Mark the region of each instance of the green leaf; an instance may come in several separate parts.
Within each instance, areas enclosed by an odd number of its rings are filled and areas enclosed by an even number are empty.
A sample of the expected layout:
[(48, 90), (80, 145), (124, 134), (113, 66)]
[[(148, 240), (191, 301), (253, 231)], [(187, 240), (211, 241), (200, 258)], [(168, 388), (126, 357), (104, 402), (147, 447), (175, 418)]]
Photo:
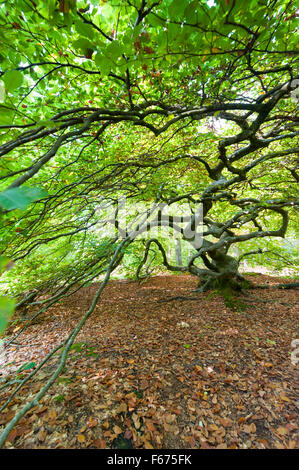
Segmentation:
[[(100, 11), (101, 15), (101, 19), (102, 18), (107, 21), (108, 20), (113, 17), (115, 13), (115, 9), (110, 5), (107, 3), (102, 6)], [(98, 2), (95, 3), (98, 4)], [(105, 2), (100, 2), (103, 3)]]
[(103, 75), (108, 75), (110, 72), (114, 64), (110, 61), (110, 59), (105, 56), (99, 52), (98, 52), (95, 57), (95, 62), (96, 64), (100, 69)]
[(7, 325), (9, 320), (13, 314), (15, 306), (15, 300), (7, 298), (8, 297), (1, 296), (0, 299), (0, 335), (3, 333)]
[(149, 21), (150, 25), (155, 27), (157, 26), (161, 26), (161, 25), (165, 26), (166, 22), (161, 19), (160, 18), (155, 16), (152, 14), (150, 14), (148, 18), (148, 23)]
[(170, 16), (175, 18), (179, 17), (181, 18), (187, 6), (187, 4), (186, 0), (182, 0), (178, 1), (177, 0), (173, 0), (170, 6), (169, 7), (169, 12)]
[(73, 46), (75, 49), (80, 50), (83, 52), (88, 49), (93, 49), (94, 45), (88, 40), (84, 38), (77, 39), (79, 40), (74, 41)]
[(63, 395), (58, 395), (54, 397), (55, 402), (59, 403), (66, 400), (65, 396)]
[(30, 363), (26, 363), (21, 366), (17, 371), (17, 373), (18, 373), (24, 370), (29, 370), (35, 367), (36, 367), (37, 364), (34, 362), (28, 362)]
[(59, 127), (58, 125), (51, 120), (42, 120), (37, 123), (39, 126), (43, 126), (47, 128)]
[(9, 189), (1, 193), (0, 194), (0, 206), (7, 210), (20, 209), (24, 209), (31, 203), (48, 195), (47, 191), (42, 188), (36, 187), (27, 187), (23, 186), (23, 187)]
[(13, 71), (9, 71), (4, 74), (3, 78), (4, 84), (5, 82), (5, 87), (8, 92), (10, 92), (21, 86), (23, 82), (23, 74), (19, 71), (15, 70)]
[(197, 6), (200, 11), (200, 9), (197, 1), (194, 0), (185, 8), (184, 15), (185, 16), (187, 21), (190, 22), (194, 21), (194, 18), (196, 18), (196, 8)]
[(14, 111), (8, 108), (1, 106), (0, 107), (0, 125), (8, 125), (12, 124), (14, 117)]
[(0, 103), (3, 103), (5, 100), (5, 84), (3, 80), (0, 80)]
[(10, 260), (5, 256), (0, 256), (0, 274), (4, 269), (5, 271), (5, 268), (8, 264)]
[(105, 52), (105, 55), (115, 61), (116, 60), (121, 56), (124, 51), (124, 47), (121, 45), (116, 41), (114, 41), (108, 46)]
[(93, 39), (94, 37), (94, 32), (92, 28), (93, 27), (89, 25), (81, 22), (77, 22), (75, 26), (76, 31), (82, 36), (88, 37), (89, 39)]

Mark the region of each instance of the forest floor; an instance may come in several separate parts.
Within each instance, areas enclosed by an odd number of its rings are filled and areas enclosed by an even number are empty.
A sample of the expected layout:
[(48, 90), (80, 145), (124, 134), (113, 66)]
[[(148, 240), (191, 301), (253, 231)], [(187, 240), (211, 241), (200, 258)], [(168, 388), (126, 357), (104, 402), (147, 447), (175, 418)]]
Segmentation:
[[(134, 281), (109, 281), (95, 310), (75, 342), (63, 373), (38, 405), (27, 413), (10, 433), (5, 444), (6, 448), (34, 449), (39, 448), (148, 448), (161, 449), (214, 448), (297, 448), (299, 443), (296, 421), (299, 407), (298, 386), (298, 369), (291, 344), (298, 335), (298, 290), (266, 289), (249, 291), (255, 297), (242, 299), (242, 304), (228, 306), (222, 297), (214, 292), (199, 294), (197, 300), (167, 300), (173, 297), (193, 297), (197, 281), (186, 275), (175, 276), (161, 275), (152, 278), (140, 286)], [(7, 370), (10, 374), (26, 363), (30, 369), (67, 336), (89, 306), (98, 286), (94, 284), (81, 290), (47, 310), (12, 344), (6, 349), (6, 364), (13, 362)], [(19, 408), (39, 390), (52, 373), (59, 358), (58, 354), (31, 382), (27, 382), (0, 416), (0, 431)], [(247, 278), (256, 283), (269, 283), (270, 287), (283, 280), (263, 275), (251, 275)], [(5, 401), (14, 387), (10, 386), (0, 392), (0, 407)], [(20, 378), (31, 371), (26, 369), (18, 373)], [(16, 323), (14, 335), (23, 324)]]

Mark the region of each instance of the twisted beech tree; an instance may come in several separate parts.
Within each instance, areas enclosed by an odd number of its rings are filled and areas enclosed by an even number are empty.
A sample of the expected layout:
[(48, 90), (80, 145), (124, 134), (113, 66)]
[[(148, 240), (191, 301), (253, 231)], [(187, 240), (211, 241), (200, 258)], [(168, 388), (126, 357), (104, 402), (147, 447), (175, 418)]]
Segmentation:
[[(0, 165), (1, 245), (2, 259), (10, 259), (25, 277), (31, 269), (34, 276), (39, 276), (43, 265), (43, 282), (17, 304), (30, 303), (41, 307), (35, 316), (63, 297), (103, 274), (105, 278), (92, 305), (76, 329), (62, 345), (65, 349), (56, 372), (38, 395), (37, 400), (43, 395), (62, 369), (70, 345), (92, 311), (110, 274), (122, 261), (128, 246), (139, 242), (131, 233), (146, 233), (149, 215), (158, 214), (157, 225), (166, 225), (165, 216), (159, 209), (159, 204), (189, 204), (189, 228), (196, 228), (197, 207), (201, 206), (204, 227), (202, 244), (195, 244), (194, 231), (186, 232), (173, 215), (168, 217), (169, 230), (177, 232), (196, 249), (185, 266), (172, 266), (160, 237), (147, 239), (137, 272), (139, 276), (152, 248), (159, 251), (164, 266), (171, 270), (189, 272), (199, 278), (201, 292), (217, 285), (238, 287), (242, 277), (238, 272), (240, 260), (231, 255), (230, 248), (248, 241), (271, 237), (284, 237), (299, 205), (296, 195), (298, 152), (298, 118), (296, 114), (298, 78), (296, 67), (296, 10), (292, 1), (278, 0), (159, 0), (56, 1), (10, 0), (0, 3), (0, 101)], [(122, 236), (108, 236), (99, 243), (90, 235), (95, 228), (104, 233), (108, 218), (101, 201), (118, 213), (118, 199), (124, 196), (131, 206), (144, 200), (152, 206), (147, 214), (142, 214)], [(28, 403), (3, 433), (1, 443), (13, 425), (36, 401)], [(246, 255), (261, 251), (258, 243)], [(76, 252), (76, 260), (67, 261), (71, 252)], [(39, 297), (41, 292), (49, 294), (46, 299)]]

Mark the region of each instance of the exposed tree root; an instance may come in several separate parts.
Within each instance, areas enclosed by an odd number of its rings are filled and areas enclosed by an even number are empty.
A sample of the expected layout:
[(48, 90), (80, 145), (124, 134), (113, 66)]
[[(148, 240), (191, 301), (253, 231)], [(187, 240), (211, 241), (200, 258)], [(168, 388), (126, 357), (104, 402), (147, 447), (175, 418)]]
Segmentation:
[(253, 285), (253, 288), (266, 289), (270, 288), (289, 289), (294, 289), (299, 287), (299, 282), (295, 282), (293, 283), (285, 283), (274, 285), (262, 284), (264, 285)]
[[(184, 301), (199, 300), (198, 297), (191, 297), (179, 296), (175, 296), (177, 297), (172, 297), (168, 299), (161, 299), (156, 302), (169, 302), (177, 300)], [(194, 290), (193, 292), (195, 292)]]
[(248, 292), (244, 291), (243, 291), (240, 293), (246, 297), (250, 297), (246, 299), (243, 300), (250, 302), (254, 302), (256, 301), (264, 303), (272, 302), (272, 300), (261, 299), (260, 297), (253, 295)]

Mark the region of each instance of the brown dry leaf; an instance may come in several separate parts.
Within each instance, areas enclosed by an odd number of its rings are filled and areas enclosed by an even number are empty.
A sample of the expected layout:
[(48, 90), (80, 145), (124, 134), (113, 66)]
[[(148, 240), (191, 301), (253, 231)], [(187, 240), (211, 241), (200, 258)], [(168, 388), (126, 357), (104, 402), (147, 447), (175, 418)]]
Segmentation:
[(38, 416), (35, 414), (33, 414), (33, 415), (29, 417), (27, 421), (28, 423), (32, 423), (37, 420), (38, 420)]
[(220, 422), (221, 424), (224, 428), (228, 428), (232, 427), (233, 423), (231, 419), (227, 418), (220, 418)]
[(208, 430), (209, 431), (214, 432), (219, 430), (219, 427), (218, 426), (214, 424), (210, 424), (210, 426), (209, 424), (207, 428)]
[(237, 335), (239, 334), (239, 330), (235, 328), (230, 328), (222, 332), (221, 333), (221, 334), (226, 335)]
[(102, 410), (107, 408), (107, 404), (96, 404), (96, 407), (95, 408), (99, 410)]
[(261, 443), (265, 448), (269, 448), (269, 444), (267, 440), (263, 439), (257, 439), (257, 441)]
[(114, 433), (117, 435), (121, 434), (123, 432), (121, 428), (118, 426), (116, 424), (113, 428)]
[(50, 410), (48, 415), (49, 419), (54, 421), (55, 419), (56, 421), (57, 414), (55, 409), (51, 409), (53, 410)]
[(131, 430), (126, 430), (124, 434), (124, 438), (128, 440), (131, 439), (133, 434)]
[(137, 405), (136, 400), (128, 400), (128, 404), (129, 408), (128, 408), (130, 412), (134, 410), (135, 409)]
[(145, 424), (148, 430), (152, 432), (155, 432), (156, 430), (156, 428), (152, 421), (148, 420), (147, 420)]
[(7, 440), (8, 441), (11, 443), (13, 443), (16, 438), (18, 433), (17, 433), (16, 429), (12, 429), (8, 435)]
[(106, 444), (105, 440), (101, 439), (95, 439), (93, 443), (96, 448), (100, 449), (104, 449), (106, 448)]
[(46, 431), (42, 430), (41, 429), (37, 435), (37, 437), (40, 442), (44, 442), (46, 438), (47, 435)]
[(140, 389), (143, 390), (147, 389), (149, 387), (149, 383), (148, 381), (144, 379), (144, 381), (143, 379), (140, 383)]
[(188, 446), (188, 448), (192, 448), (197, 447), (197, 443), (193, 436), (185, 436), (185, 441)]
[(144, 440), (144, 445), (145, 449), (154, 449), (154, 448), (150, 442), (146, 440)]
[(292, 440), (290, 440), (288, 444), (288, 448), (291, 449), (296, 449), (296, 441)]
[(82, 434), (78, 434), (77, 438), (78, 442), (83, 443), (84, 443), (86, 439), (84, 435)]
[(17, 436), (20, 436), (29, 432), (30, 432), (31, 427), (25, 424), (26, 425), (20, 426), (18, 426), (17, 431)]
[(139, 428), (141, 424), (139, 418), (136, 413), (133, 413), (132, 418), (134, 425), (136, 429), (140, 429)]
[(221, 410), (221, 408), (218, 402), (213, 409), (213, 413), (216, 414), (220, 412)]
[(124, 402), (122, 402), (117, 409), (117, 413), (119, 414), (120, 413), (126, 413), (128, 408), (126, 403)]
[(285, 448), (283, 444), (281, 442), (275, 441), (275, 447), (279, 449), (284, 449)]
[(9, 421), (14, 417), (15, 413), (16, 412), (8, 412), (10, 413), (3, 414), (1, 418), (0, 416), (0, 425), (6, 424)]
[(44, 406), (38, 410), (35, 411), (35, 414), (39, 415), (47, 411), (48, 410), (48, 406)]
[(178, 426), (173, 425), (165, 423), (164, 424), (164, 429), (166, 432), (170, 432), (174, 434), (175, 435), (179, 434), (179, 430)]
[(102, 427), (105, 429), (109, 429), (110, 425), (108, 421), (106, 421), (102, 423)]
[(280, 399), (286, 402), (291, 402), (291, 400), (286, 396), (284, 392), (283, 391), (280, 395)]
[(256, 433), (256, 427), (255, 423), (251, 423), (250, 425), (252, 434), (253, 433)]
[(86, 424), (88, 428), (93, 428), (97, 426), (98, 424), (98, 420), (95, 418), (89, 418), (89, 419)]
[(219, 444), (218, 444), (216, 448), (219, 449), (227, 449), (227, 444), (225, 443), (221, 443)]
[(166, 413), (165, 419), (166, 423), (171, 424), (176, 421), (176, 415), (174, 414), (168, 413), (167, 415)]
[(255, 433), (256, 431), (256, 427), (254, 423), (249, 424), (251, 425), (245, 425), (243, 429), (244, 432), (248, 434)]
[(277, 431), (277, 433), (283, 436), (283, 435), (287, 435), (289, 433), (287, 429), (288, 428), (286, 428), (282, 426), (281, 426), (279, 427), (278, 427), (276, 431)]

